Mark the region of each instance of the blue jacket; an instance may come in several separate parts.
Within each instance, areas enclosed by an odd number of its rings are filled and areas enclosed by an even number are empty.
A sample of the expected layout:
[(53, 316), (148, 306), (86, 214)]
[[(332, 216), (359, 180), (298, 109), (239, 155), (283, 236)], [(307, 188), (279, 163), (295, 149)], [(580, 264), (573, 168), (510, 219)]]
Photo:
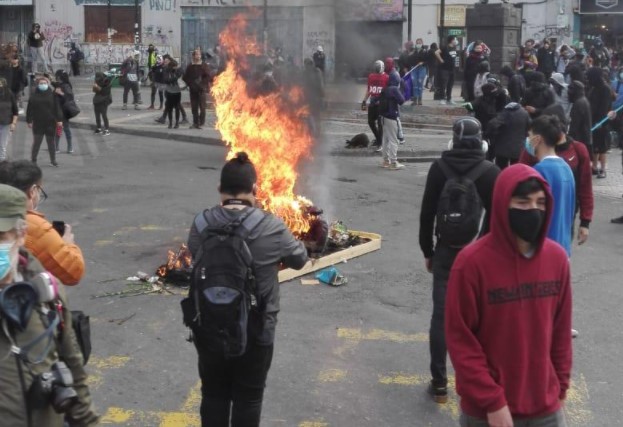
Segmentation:
[(543, 176), (550, 186), (554, 202), (554, 207), (547, 237), (559, 243), (566, 251), (568, 256), (571, 257), (572, 234), (576, 204), (575, 180), (571, 169), (564, 159), (552, 156), (544, 158), (533, 167)]
[(389, 77), (388, 86), (384, 89), (384, 93), (389, 99), (388, 111), (381, 116), (389, 119), (396, 120), (399, 116), (399, 105), (401, 105), (406, 101), (399, 87), (400, 85), (400, 77), (398, 73), (390, 73)]
[(619, 78), (616, 78), (611, 81), (611, 86), (613, 90), (614, 90), (616, 94), (616, 98), (613, 104), (612, 108), (615, 109), (623, 105), (623, 81), (618, 79)]

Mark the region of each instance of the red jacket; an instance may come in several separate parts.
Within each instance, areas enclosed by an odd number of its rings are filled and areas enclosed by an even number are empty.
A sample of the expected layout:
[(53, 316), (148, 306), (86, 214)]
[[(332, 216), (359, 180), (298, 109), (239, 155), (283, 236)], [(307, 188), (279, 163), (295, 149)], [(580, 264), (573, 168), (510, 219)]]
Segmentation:
[(380, 96), (382, 89), (386, 87), (389, 79), (389, 75), (384, 73), (371, 73), (368, 77), (368, 84), (367, 82), (368, 93), (371, 98), (376, 98)]
[[(592, 182), (591, 160), (585, 144), (573, 140), (571, 137), (567, 136), (566, 142), (555, 147), (557, 155), (565, 160), (572, 170), (575, 179), (576, 199), (579, 206), (581, 225), (587, 227), (589, 226), (593, 216), (594, 202)], [(533, 167), (539, 160), (527, 153), (526, 150), (522, 150), (519, 162)]]
[[(500, 173), (494, 189), (490, 233), (462, 250), (452, 267), (447, 290), (445, 320), (447, 346), (456, 374), (456, 389), (461, 398), (461, 409), (468, 415), (486, 420), (487, 414), (508, 405), (514, 418), (529, 418), (543, 416), (556, 412), (560, 407), (559, 399), (564, 399), (569, 384), (572, 361), (571, 328), (571, 295), (569, 261), (563, 247), (545, 237), (553, 206), (553, 200), (547, 184), (535, 170), (525, 165), (513, 165)], [(518, 183), (532, 177), (537, 178), (547, 190), (547, 218), (533, 257), (527, 258), (518, 251), (514, 233), (510, 230), (508, 209), (512, 194)]]

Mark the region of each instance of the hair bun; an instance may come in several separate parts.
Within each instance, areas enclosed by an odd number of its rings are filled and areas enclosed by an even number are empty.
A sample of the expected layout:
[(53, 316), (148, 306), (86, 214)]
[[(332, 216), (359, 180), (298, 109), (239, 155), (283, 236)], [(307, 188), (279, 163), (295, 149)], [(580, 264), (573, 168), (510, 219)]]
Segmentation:
[(248, 154), (245, 152), (238, 152), (235, 157), (239, 162), (243, 164), (246, 163), (250, 163), (250, 160)]

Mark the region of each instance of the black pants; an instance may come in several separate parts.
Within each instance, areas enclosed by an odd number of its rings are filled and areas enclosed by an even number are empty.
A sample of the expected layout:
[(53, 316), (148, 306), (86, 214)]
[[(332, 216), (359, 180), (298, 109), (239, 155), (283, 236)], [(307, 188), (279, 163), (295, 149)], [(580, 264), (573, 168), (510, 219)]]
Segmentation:
[(446, 368), (447, 350), (445, 336), (445, 303), (447, 284), (451, 268), (459, 250), (445, 247), (437, 245), (433, 259), (433, 310), (429, 334), (429, 342), (431, 358), (430, 368), (433, 382), (436, 386), (446, 387), (447, 383), (447, 372)]
[(256, 427), (260, 425), (261, 410), (266, 378), (272, 361), (273, 351), (273, 345), (267, 346), (250, 345), (245, 354), (240, 357), (231, 359), (224, 359), (222, 355), (212, 353), (202, 341), (200, 336), (196, 336), (195, 343), (199, 358), (198, 364), (200, 377), (202, 382), (202, 400), (200, 410), (202, 422), (202, 427), (229, 427), (231, 422), (231, 427)]
[(160, 106), (161, 109), (163, 105), (164, 90), (159, 89), (154, 83), (151, 88), (151, 101), (150, 106), (154, 107), (156, 92), (157, 92), (159, 96)]
[(79, 61), (70, 61), (70, 63), (72, 71), (72, 75), (75, 76), (79, 76), (80, 74), (80, 72)]
[(380, 146), (382, 143), (383, 128), (382, 123), (380, 119), (379, 108), (378, 104), (374, 105), (370, 103), (368, 110), (368, 122), (369, 126), (373, 133), (376, 140), (376, 144)]
[(103, 129), (109, 129), (109, 123), (107, 114), (108, 104), (106, 103), (102, 103), (100, 104), (94, 104), (94, 109), (97, 129), (102, 129), (101, 123), (103, 118), (104, 127)]
[(139, 83), (138, 81), (133, 82), (129, 81), (127, 81), (124, 86), (123, 99), (123, 104), (127, 104), (128, 96), (129, 91), (131, 90), (132, 91), (133, 99), (133, 104), (138, 104), (140, 100)]
[(172, 124), (172, 118), (173, 108), (175, 111), (176, 125), (179, 124), (180, 112), (181, 96), (181, 92), (176, 93), (172, 93), (166, 92), (165, 95), (166, 100), (165, 103), (165, 117), (168, 117), (169, 124)]
[(37, 133), (33, 132), (33, 143), (31, 157), (32, 162), (36, 163), (38, 155), (44, 136), (45, 136), (51, 162), (56, 163), (55, 157), (56, 151), (55, 137), (56, 137), (56, 128), (50, 128), (41, 133)]
[(454, 83), (454, 71), (447, 70), (441, 69), (439, 73), (440, 79), (438, 83), (438, 87), (441, 92), (441, 98), (450, 101), (452, 97), (452, 90)]
[(501, 156), (496, 156), (495, 159), (495, 164), (502, 170), (511, 165), (517, 164), (518, 160), (519, 159), (513, 159)]
[(198, 126), (202, 126), (205, 124), (206, 112), (207, 95), (205, 91), (197, 92), (199, 91), (190, 91), (190, 99), (191, 107), (193, 118), (193, 124)]

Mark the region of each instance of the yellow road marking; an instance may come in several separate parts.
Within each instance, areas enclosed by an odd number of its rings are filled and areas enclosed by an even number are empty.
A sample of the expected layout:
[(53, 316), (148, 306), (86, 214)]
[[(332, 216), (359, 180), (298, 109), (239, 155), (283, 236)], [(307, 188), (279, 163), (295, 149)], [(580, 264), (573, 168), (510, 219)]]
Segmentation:
[(427, 383), (427, 378), (421, 375), (411, 375), (399, 373), (391, 376), (379, 376), (379, 383), (386, 385), (394, 385), (411, 386), (423, 384)]
[(322, 421), (304, 421), (300, 423), (299, 423), (298, 427), (328, 427), (328, 424)]
[(200, 407), (201, 399), (201, 381), (198, 381), (195, 385), (190, 391), (184, 403), (181, 408), (181, 412), (191, 412), (195, 411), (198, 412)]
[(120, 368), (126, 365), (131, 358), (127, 356), (123, 356), (115, 355), (104, 358), (94, 356), (89, 359), (89, 367), (97, 369), (103, 369)]
[(101, 421), (102, 424), (119, 424), (127, 422), (135, 416), (135, 411), (127, 410), (121, 408), (111, 407), (107, 411), (102, 418)]
[(93, 244), (96, 246), (104, 246), (112, 244), (114, 242), (111, 240), (98, 240)]
[(337, 369), (326, 369), (328, 370), (321, 371), (318, 376), (318, 381), (325, 383), (330, 382), (337, 382), (343, 380), (347, 374), (347, 370)]
[(592, 412), (588, 406), (588, 403), (590, 398), (587, 384), (583, 374), (579, 374), (575, 379), (572, 379), (571, 387), (567, 392), (567, 397), (564, 410), (567, 421), (570, 426), (586, 426), (591, 424), (593, 416)]
[(338, 328), (337, 333), (337, 337), (345, 339), (362, 341), (360, 340), (379, 341), (388, 341), (400, 343), (421, 342), (428, 342), (428, 333), (406, 334), (400, 332), (383, 330), (381, 329), (372, 329), (368, 332), (364, 332), (359, 328)]

